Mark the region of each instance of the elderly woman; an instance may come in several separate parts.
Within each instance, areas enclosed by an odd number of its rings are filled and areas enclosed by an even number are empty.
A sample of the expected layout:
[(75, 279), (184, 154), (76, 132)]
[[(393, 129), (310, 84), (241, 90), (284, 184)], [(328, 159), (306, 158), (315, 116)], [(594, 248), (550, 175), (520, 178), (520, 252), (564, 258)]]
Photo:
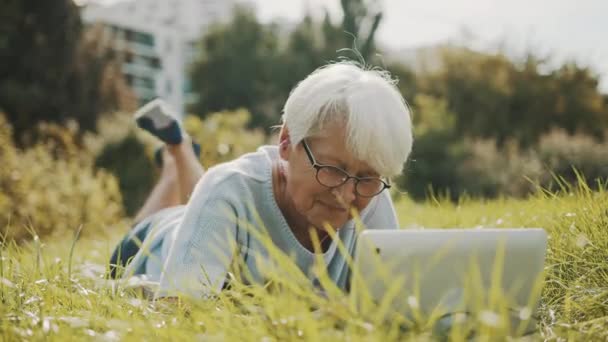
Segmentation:
[[(319, 68), (298, 84), (291, 93), (284, 107), (281, 127), (277, 145), (260, 147), (257, 151), (205, 170), (200, 165), (188, 139), (162, 104), (155, 103), (145, 107), (136, 115), (139, 126), (154, 134), (166, 143), (160, 180), (136, 218), (137, 224), (117, 248), (111, 260), (113, 277), (117, 267), (129, 263), (125, 271), (126, 276), (139, 274), (160, 283), (157, 297), (178, 296), (201, 297), (225, 286), (230, 265), (238, 260), (245, 266), (253, 281), (264, 283), (264, 273), (258, 267), (269, 255), (263, 243), (251, 231), (252, 227), (267, 234), (276, 247), (292, 258), (299, 268), (314, 281), (311, 269), (317, 253), (322, 253), (330, 277), (340, 288), (346, 288), (349, 271), (344, 257), (336, 248), (338, 237), (351, 254), (355, 248), (356, 234), (353, 212), (358, 212), (363, 225), (369, 229), (397, 229), (398, 223), (389, 192), (391, 177), (400, 173), (412, 147), (411, 121), (408, 107), (388, 74), (378, 70), (366, 70), (353, 63), (341, 62)], [(315, 250), (311, 236), (314, 230), (321, 242), (321, 250)], [(327, 227), (337, 230), (337, 239), (331, 239)], [(135, 248), (135, 240), (143, 241), (141, 248)]]

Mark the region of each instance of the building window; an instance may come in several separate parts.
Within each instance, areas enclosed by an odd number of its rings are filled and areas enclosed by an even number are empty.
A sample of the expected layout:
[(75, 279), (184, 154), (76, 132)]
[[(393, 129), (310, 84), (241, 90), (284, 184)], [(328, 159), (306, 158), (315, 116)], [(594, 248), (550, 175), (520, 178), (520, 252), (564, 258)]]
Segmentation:
[(166, 93), (167, 95), (171, 95), (172, 91), (172, 83), (170, 79), (167, 79), (166, 82), (165, 87)]
[(134, 77), (134, 79), (133, 86), (154, 90), (155, 88), (155, 83), (154, 79), (147, 77)]
[(188, 93), (192, 92), (192, 86), (191, 82), (189, 78), (186, 78), (186, 79), (183, 84), (183, 91), (184, 93)]
[(161, 68), (161, 64), (160, 59), (155, 57), (154, 58), (150, 57), (152, 58), (149, 58), (149, 66), (151, 66), (153, 68), (159, 69)]
[(127, 38), (130, 41), (153, 47), (154, 45), (154, 36), (151, 34), (142, 32), (134, 31), (128, 31)]
[(137, 55), (136, 55), (130, 60), (127, 61), (129, 62), (133, 62), (131, 63), (140, 65), (153, 69), (160, 69), (161, 65), (160, 59), (156, 57), (152, 57)]

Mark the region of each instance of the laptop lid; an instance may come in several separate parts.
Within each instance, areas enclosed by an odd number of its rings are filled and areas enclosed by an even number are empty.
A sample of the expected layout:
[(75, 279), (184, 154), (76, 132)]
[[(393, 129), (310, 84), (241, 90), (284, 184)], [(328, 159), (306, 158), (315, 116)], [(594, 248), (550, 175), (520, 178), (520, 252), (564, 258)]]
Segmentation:
[(543, 273), (547, 236), (545, 230), (536, 228), (516, 229), (485, 229), (432, 229), (410, 230), (365, 230), (359, 236), (355, 253), (354, 268), (351, 280), (351, 291), (367, 297), (377, 304), (385, 305), (410, 317), (415, 316), (435, 317), (456, 312), (467, 312), (495, 306), (509, 309), (522, 316), (535, 313), (543, 283)]

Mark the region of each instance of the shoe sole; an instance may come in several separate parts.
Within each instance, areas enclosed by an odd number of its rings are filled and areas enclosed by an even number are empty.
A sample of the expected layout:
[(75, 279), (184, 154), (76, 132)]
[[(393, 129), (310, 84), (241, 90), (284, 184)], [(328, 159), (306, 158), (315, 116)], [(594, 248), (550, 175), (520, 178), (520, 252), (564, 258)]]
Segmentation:
[(141, 107), (134, 115), (137, 126), (149, 132), (164, 142), (170, 144), (178, 144), (182, 142), (183, 138), (181, 133), (181, 129), (177, 120), (173, 115), (171, 115), (164, 102), (160, 99), (156, 99)]

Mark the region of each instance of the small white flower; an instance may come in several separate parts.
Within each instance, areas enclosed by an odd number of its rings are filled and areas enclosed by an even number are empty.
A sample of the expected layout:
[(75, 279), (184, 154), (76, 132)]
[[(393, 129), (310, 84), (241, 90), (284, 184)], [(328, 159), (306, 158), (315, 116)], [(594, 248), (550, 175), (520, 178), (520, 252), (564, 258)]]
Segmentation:
[(68, 316), (62, 316), (64, 317), (59, 317), (59, 320), (65, 322), (73, 328), (88, 327), (89, 324), (87, 320), (81, 318)]
[(219, 143), (217, 147), (217, 150), (220, 155), (226, 155), (230, 150), (230, 146), (224, 143)]
[(11, 281), (5, 278), (1, 277), (0, 278), (0, 284), (1, 284), (9, 288), (14, 288), (15, 286)]
[(590, 243), (589, 239), (583, 234), (579, 234), (577, 237), (576, 242), (576, 246), (580, 248), (583, 248)]
[(414, 309), (415, 309), (419, 308), (419, 304), (417, 298), (413, 296), (409, 296), (407, 299), (407, 301), (410, 307)]
[(486, 310), (485, 310), (480, 313), (479, 320), (486, 325), (495, 327), (499, 325), (500, 319), (500, 318), (498, 314), (492, 311)]
[(519, 318), (522, 320), (528, 320), (531, 316), (531, 311), (529, 308), (525, 307), (526, 308), (522, 308), (519, 313)]
[(467, 319), (468, 315), (465, 313), (455, 313), (453, 316), (453, 322), (456, 323), (464, 323)]
[(110, 330), (105, 333), (101, 339), (101, 340), (106, 341), (116, 341), (120, 340), (120, 336), (116, 331)]

